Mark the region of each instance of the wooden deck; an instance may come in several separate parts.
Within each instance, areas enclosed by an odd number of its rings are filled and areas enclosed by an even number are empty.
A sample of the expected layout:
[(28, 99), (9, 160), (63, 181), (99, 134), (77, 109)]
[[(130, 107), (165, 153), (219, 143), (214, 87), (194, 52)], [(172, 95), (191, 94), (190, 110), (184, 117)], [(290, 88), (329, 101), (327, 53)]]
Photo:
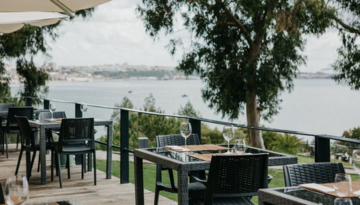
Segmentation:
[[(79, 202), (79, 204), (88, 205), (92, 204), (96, 205), (103, 204), (125, 204), (135, 204), (135, 188), (133, 184), (120, 184), (120, 179), (113, 176), (112, 179), (106, 179), (106, 176), (104, 172), (97, 170), (97, 185), (93, 186), (93, 172), (89, 172), (85, 173), (84, 179), (81, 179), (81, 166), (75, 166), (71, 167), (71, 179), (67, 179), (67, 171), (64, 167), (62, 170), (63, 186), (61, 190), (59, 186), (58, 176), (54, 177), (54, 181), (50, 182), (50, 166), (47, 169), (47, 179), (48, 183), (45, 185), (40, 185), (40, 173), (37, 172), (37, 158), (32, 171), (32, 175), (29, 182), (30, 186), (30, 196), (28, 202), (39, 202), (54, 201), (68, 199), (72, 199)], [(0, 183), (5, 184), (7, 178), (14, 175), (19, 152), (12, 148), (9, 154), (9, 159), (0, 153)], [(154, 193), (149, 191), (145, 190), (145, 204), (154, 204)], [(168, 205), (177, 203), (164, 197), (160, 197), (159, 204)], [(24, 156), (20, 166), (19, 175), (25, 175), (25, 158)], [(48, 165), (50, 164), (50, 155), (47, 155)]]

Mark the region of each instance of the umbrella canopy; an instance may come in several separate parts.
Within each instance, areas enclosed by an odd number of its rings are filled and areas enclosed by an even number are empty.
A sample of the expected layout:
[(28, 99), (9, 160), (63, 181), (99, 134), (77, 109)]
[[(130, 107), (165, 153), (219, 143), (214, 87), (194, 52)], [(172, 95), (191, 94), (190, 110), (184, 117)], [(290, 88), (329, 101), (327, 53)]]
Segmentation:
[(68, 16), (59, 13), (53, 12), (3, 12), (5, 13), (0, 13), (0, 33), (10, 33), (20, 29), (25, 25), (23, 24), (29, 24), (35, 26), (45, 26), (57, 23), (59, 20), (67, 18)]
[(68, 14), (74, 13), (79, 10), (91, 8), (96, 6), (111, 1), (109, 0), (0, 0), (0, 12), (18, 12), (31, 11), (54, 12), (64, 12)]

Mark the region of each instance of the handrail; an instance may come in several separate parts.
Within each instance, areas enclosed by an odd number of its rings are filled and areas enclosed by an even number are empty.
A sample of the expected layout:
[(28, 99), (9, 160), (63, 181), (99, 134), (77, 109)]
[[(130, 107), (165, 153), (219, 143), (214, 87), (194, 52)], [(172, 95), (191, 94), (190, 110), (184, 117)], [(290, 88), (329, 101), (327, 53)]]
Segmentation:
[[(123, 119), (119, 122), (121, 127), (120, 140), (120, 146), (112, 145), (112, 148), (119, 149), (121, 153), (120, 152), (121, 162), (120, 164), (121, 168), (121, 183), (129, 183), (129, 153), (134, 151), (129, 148), (129, 113), (134, 112), (143, 114), (154, 115), (177, 118), (184, 119), (188, 119), (192, 125), (193, 129), (193, 133), (196, 133), (201, 139), (201, 122), (205, 122), (210, 123), (224, 125), (232, 125), (236, 127), (266, 131), (306, 136), (310, 136), (315, 138), (315, 162), (330, 162), (330, 140), (334, 140), (353, 143), (360, 145), (360, 140), (348, 138), (325, 134), (315, 134), (298, 131), (253, 126), (249, 126), (242, 124), (210, 119), (198, 117), (194, 117), (178, 115), (153, 112), (119, 107), (107, 106), (92, 104), (86, 104), (91, 107), (106, 109), (120, 110), (120, 118)], [(48, 108), (50, 101), (71, 104), (75, 104), (75, 117), (82, 117), (82, 114), (80, 110), (80, 105), (85, 103), (66, 101), (54, 99), (39, 98), (44, 100), (44, 108)], [(34, 97), (27, 97), (26, 104), (31, 107), (31, 99), (34, 99)], [(96, 141), (96, 143), (108, 146), (107, 143)]]

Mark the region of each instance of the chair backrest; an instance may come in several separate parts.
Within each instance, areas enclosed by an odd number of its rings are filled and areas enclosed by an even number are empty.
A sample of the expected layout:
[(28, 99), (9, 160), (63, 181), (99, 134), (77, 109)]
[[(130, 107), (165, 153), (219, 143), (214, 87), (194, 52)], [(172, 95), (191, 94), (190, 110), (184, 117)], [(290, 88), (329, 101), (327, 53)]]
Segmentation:
[[(161, 147), (169, 145), (185, 145), (185, 138), (181, 137), (183, 136), (179, 134), (176, 134), (172, 135), (162, 135), (156, 136), (156, 143), (157, 147)], [(199, 145), (200, 143), (200, 141), (197, 135), (198, 134), (191, 134), (187, 139), (187, 145)]]
[(66, 119), (62, 119), (58, 146), (60, 152), (63, 152), (68, 146), (68, 148), (74, 145), (79, 145), (79, 144), (83, 145), (85, 144), (88, 148), (90, 150), (95, 150), (94, 133), (94, 118), (64, 118)]
[(11, 103), (1, 103), (0, 106), (0, 111), (6, 111), (11, 107), (17, 107), (17, 104)]
[[(40, 112), (38, 116), (39, 121), (42, 122), (45, 120), (43, 119), (51, 118), (52, 114), (51, 116), (51, 112)], [(62, 119), (66, 118), (66, 113), (63, 111), (56, 111), (58, 112), (54, 112), (53, 115), (54, 118), (62, 118)]]
[(343, 167), (342, 163), (322, 162), (320, 163), (299, 164), (285, 165), (283, 168), (284, 172), (285, 186), (287, 187), (294, 186), (298, 186), (299, 184), (310, 183), (327, 183), (334, 182), (336, 172), (337, 173), (345, 173), (344, 167)]
[(31, 147), (35, 149), (35, 138), (34, 133), (30, 125), (27, 117), (23, 116), (16, 116), (17, 122), (19, 127), (21, 139), (22, 146), (23, 145), (30, 143)]
[(267, 174), (268, 172), (268, 153), (262, 153), (260, 154), (238, 155), (216, 155), (212, 157), (209, 172), (208, 181), (206, 185), (205, 204), (212, 204), (214, 197), (242, 197), (258, 195), (258, 188), (268, 188)]
[(17, 120), (15, 116), (24, 116), (28, 118), (29, 119), (33, 119), (33, 107), (10, 107), (8, 110), (7, 120), (6, 124), (8, 131), (10, 128), (11, 127), (18, 127), (17, 122)]

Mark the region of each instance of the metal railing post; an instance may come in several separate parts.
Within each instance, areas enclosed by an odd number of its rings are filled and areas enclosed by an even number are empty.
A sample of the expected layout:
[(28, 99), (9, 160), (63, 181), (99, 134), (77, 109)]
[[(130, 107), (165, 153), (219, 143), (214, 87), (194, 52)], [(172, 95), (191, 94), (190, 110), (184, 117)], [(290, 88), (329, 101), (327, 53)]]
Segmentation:
[(75, 118), (79, 118), (84, 117), (81, 115), (83, 115), (81, 111), (81, 104), (77, 103), (75, 103)]
[(50, 107), (50, 100), (46, 99), (44, 99), (44, 109), (48, 110)]
[(330, 139), (321, 137), (322, 136), (315, 136), (315, 162), (330, 162)]
[(194, 119), (190, 118), (189, 121), (192, 127), (192, 133), (197, 134), (199, 138), (200, 144), (201, 142), (201, 120)]
[(120, 184), (129, 183), (129, 133), (129, 111), (120, 109), (120, 146), (121, 148), (120, 153), (121, 151), (120, 158)]

